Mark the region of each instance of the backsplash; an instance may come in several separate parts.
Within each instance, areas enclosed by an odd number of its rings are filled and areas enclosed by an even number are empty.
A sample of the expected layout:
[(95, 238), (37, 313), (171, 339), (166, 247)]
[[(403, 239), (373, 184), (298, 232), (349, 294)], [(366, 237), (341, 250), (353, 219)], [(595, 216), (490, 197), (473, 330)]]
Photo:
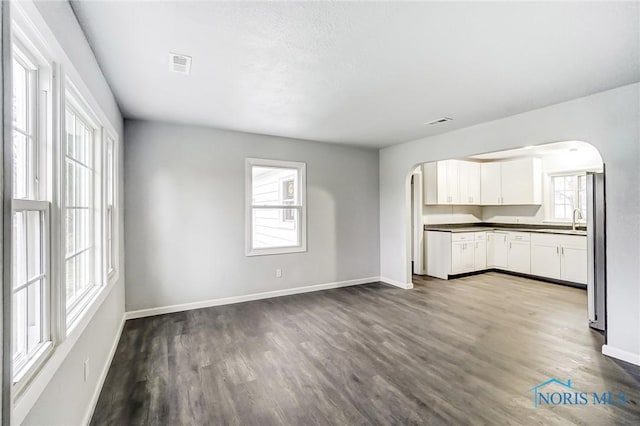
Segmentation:
[(535, 206), (525, 205), (523, 206), (487, 206), (481, 207), (483, 222), (496, 223), (507, 223), (542, 224), (545, 219), (545, 214), (543, 206)]
[(482, 208), (481, 206), (462, 206), (440, 205), (425, 205), (423, 208), (423, 216), (424, 224), (430, 225), (437, 224), (475, 223), (483, 221)]

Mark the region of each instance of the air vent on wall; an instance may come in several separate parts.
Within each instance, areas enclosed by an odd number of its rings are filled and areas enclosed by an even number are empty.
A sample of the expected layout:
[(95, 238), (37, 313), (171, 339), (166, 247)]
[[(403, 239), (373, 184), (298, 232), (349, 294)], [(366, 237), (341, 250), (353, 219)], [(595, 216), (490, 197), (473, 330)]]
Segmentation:
[(183, 74), (190, 74), (192, 58), (187, 55), (173, 53), (169, 53), (169, 59), (170, 71)]
[(427, 123), (429, 125), (434, 125), (444, 123), (452, 120), (452, 118), (446, 117), (441, 117), (443, 118), (437, 119)]

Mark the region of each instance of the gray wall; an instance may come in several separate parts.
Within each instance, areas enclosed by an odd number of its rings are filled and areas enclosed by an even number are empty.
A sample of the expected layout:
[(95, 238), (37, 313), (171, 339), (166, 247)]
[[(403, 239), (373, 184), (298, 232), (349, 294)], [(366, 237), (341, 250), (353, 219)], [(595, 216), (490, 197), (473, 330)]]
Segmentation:
[(606, 168), (607, 238), (607, 282), (608, 352), (640, 364), (640, 268), (638, 264), (640, 257), (640, 184), (640, 84), (633, 84), (582, 98), (467, 128), (386, 148), (380, 151), (380, 185), (381, 275), (404, 283), (410, 281), (409, 269), (410, 235), (409, 196), (406, 183), (409, 173), (419, 163), (440, 160), (546, 143), (575, 140), (591, 143), (599, 150)]
[[(92, 319), (25, 419), (24, 424), (31, 425), (80, 425), (91, 407), (91, 400), (99, 384), (99, 375), (107, 365), (109, 354), (118, 332), (124, 313), (124, 269), (123, 243), (121, 238), (119, 280)], [(115, 100), (68, 2), (36, 2), (36, 6), (95, 98), (122, 140), (123, 121)], [(82, 375), (84, 359), (90, 359), (90, 372), (87, 382), (83, 382)], [(123, 182), (121, 173), (119, 177), (119, 193), (120, 217), (123, 217), (122, 205)], [(122, 165), (122, 151), (119, 159)]]
[[(127, 120), (125, 124), (125, 141), (126, 281), (126, 310), (130, 311), (354, 279), (379, 276), (378, 151), (282, 138), (193, 127)], [(307, 162), (308, 251), (304, 253), (249, 257), (245, 257), (245, 161), (247, 157)], [(283, 278), (275, 278), (275, 268), (283, 268)]]

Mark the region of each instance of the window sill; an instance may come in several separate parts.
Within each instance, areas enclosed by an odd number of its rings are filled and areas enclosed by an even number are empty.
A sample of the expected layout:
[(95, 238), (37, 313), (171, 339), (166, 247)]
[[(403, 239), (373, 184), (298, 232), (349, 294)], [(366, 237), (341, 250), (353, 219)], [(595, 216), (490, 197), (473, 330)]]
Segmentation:
[(51, 348), (50, 354), (43, 363), (40, 369), (34, 373), (29, 382), (25, 383), (21, 394), (14, 400), (11, 424), (21, 424), (71, 351), (97, 312), (111, 293), (115, 285), (115, 281), (101, 288), (93, 298), (85, 311), (77, 317), (72, 326), (68, 328), (66, 338), (58, 345)]
[(247, 249), (246, 253), (246, 257), (260, 256), (267, 255), (272, 255), (285, 254), (307, 252), (306, 246), (294, 246), (292, 247), (280, 247), (276, 248), (254, 249)]
[(50, 357), (53, 351), (53, 343), (50, 341), (43, 343), (31, 360), (25, 364), (19, 373), (17, 373), (13, 379), (13, 385), (12, 390), (13, 394), (19, 397), (32, 378), (39, 373)]

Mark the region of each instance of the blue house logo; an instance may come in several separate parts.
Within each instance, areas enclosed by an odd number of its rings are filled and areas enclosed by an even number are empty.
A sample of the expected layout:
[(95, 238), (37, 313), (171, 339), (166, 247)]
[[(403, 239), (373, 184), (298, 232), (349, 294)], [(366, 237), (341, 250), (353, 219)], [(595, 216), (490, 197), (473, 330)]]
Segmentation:
[(545, 405), (549, 406), (566, 405), (574, 406), (593, 405), (623, 405), (628, 402), (627, 397), (625, 392), (619, 392), (614, 394), (612, 391), (599, 392), (585, 392), (576, 390), (573, 386), (571, 380), (564, 382), (556, 378), (552, 378), (528, 390), (534, 394), (534, 408)]

